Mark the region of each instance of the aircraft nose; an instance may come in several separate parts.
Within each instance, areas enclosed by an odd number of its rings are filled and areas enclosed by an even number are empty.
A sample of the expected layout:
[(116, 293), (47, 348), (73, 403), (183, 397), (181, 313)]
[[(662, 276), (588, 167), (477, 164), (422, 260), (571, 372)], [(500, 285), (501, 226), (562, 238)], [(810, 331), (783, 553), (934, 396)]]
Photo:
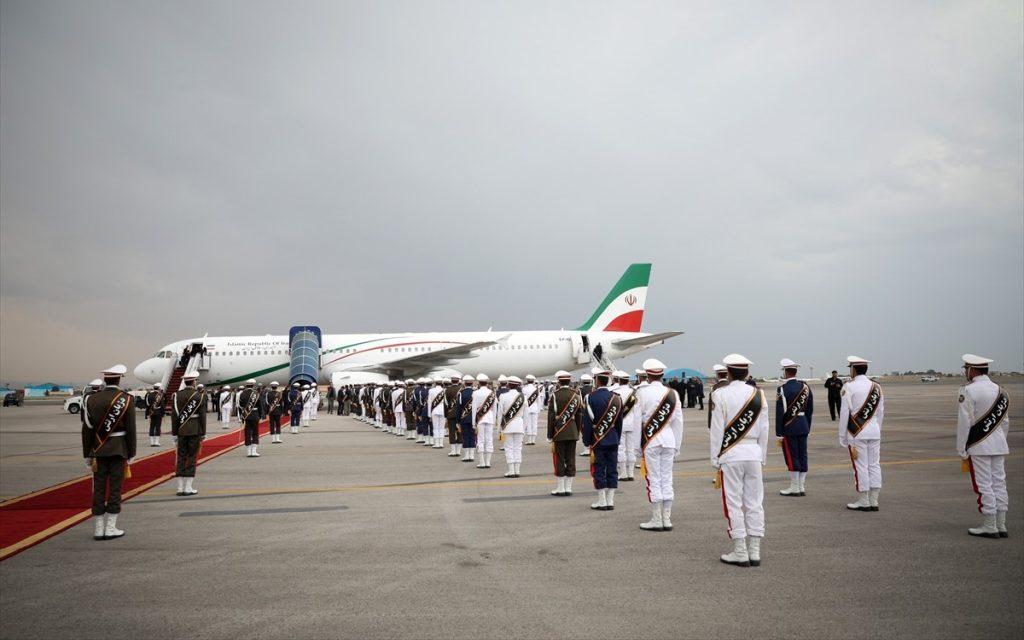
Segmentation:
[(134, 370), (134, 376), (139, 380), (148, 384), (153, 384), (160, 381), (161, 376), (158, 374), (156, 365), (160, 360), (156, 358), (150, 358), (139, 364)]

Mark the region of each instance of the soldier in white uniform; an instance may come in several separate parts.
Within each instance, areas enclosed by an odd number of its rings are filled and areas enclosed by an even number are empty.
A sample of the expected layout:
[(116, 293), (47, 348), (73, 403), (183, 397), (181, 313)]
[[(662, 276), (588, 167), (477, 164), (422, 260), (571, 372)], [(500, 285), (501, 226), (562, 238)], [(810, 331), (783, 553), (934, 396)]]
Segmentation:
[(534, 375), (528, 374), (522, 392), (527, 400), (527, 407), (524, 416), (524, 445), (535, 445), (537, 436), (539, 416), (541, 409), (544, 405), (544, 391), (542, 385), (538, 384)]
[(303, 384), (300, 399), (303, 407), (300, 427), (310, 427), (311, 402), (312, 394), (310, 384)]
[(842, 387), (839, 426), (839, 444), (848, 449), (854, 471), (854, 478), (859, 497), (857, 501), (846, 505), (848, 509), (859, 511), (879, 511), (878, 498), (882, 484), (880, 461), (880, 446), (882, 425), (884, 414), (884, 398), (880, 385), (866, 377), (869, 361), (857, 356), (849, 356), (847, 360), (849, 364), (851, 380)]
[(311, 386), (310, 403), (310, 419), (313, 421), (317, 420), (320, 401), (320, 394), (318, 385), (315, 384)]
[(431, 434), (428, 438), (428, 444), (435, 449), (440, 449), (444, 447), (445, 417), (444, 402), (444, 380), (438, 376), (433, 379), (433, 385), (428, 392), (428, 401), (429, 413), (431, 424)]
[(392, 403), (395, 420), (395, 424), (392, 433), (398, 436), (404, 436), (405, 428), (406, 424), (404, 414), (405, 410), (404, 406), (405, 388), (405, 382), (400, 380), (395, 383), (395, 387), (392, 393)]
[[(638, 392), (648, 384), (646, 372), (642, 369), (636, 369), (634, 373), (636, 377), (637, 381), (634, 389)], [(638, 456), (634, 455), (638, 458), (634, 464), (635, 469), (641, 469), (641, 462)], [(637, 442), (637, 451), (639, 451), (639, 433), (638, 433), (636, 442)]]
[(494, 392), (490, 387), (489, 377), (482, 373), (477, 376), (478, 388), (473, 392), (472, 403), (473, 426), (477, 436), (477, 448), (481, 455), (480, 463), (476, 468), (490, 468), (494, 447), (494, 426), (496, 418), (497, 400)]
[(496, 415), (499, 421), (500, 438), (506, 444), (504, 449), (508, 470), (504, 477), (516, 478), (520, 477), (520, 469), (525, 428), (524, 416), (527, 408), (527, 399), (521, 389), (522, 380), (516, 376), (512, 376), (507, 379), (509, 390), (499, 397)]
[(233, 394), (230, 386), (225, 385), (220, 392), (218, 406), (223, 429), (229, 429), (231, 415), (233, 408)]
[(649, 531), (672, 531), (671, 510), (674, 498), (673, 477), (673, 461), (680, 454), (683, 435), (683, 414), (680, 399), (676, 391), (663, 385), (662, 380), (666, 367), (657, 359), (649, 359), (642, 363), (649, 383), (637, 390), (639, 409), (641, 413), (641, 429), (639, 451), (642, 461), (641, 473), (645, 478), (648, 498), (652, 506), (652, 519), (640, 525), (641, 529)]
[(384, 391), (384, 387), (383, 384), (378, 384), (373, 387), (372, 401), (372, 405), (374, 416), (374, 427), (379, 429), (383, 427), (383, 418), (380, 403), (381, 396)]
[(710, 430), (710, 460), (718, 473), (729, 537), (734, 541), (734, 551), (719, 558), (724, 563), (747, 567), (760, 565), (760, 544), (765, 532), (762, 467), (766, 460), (769, 431), (768, 406), (762, 391), (745, 383), (751, 362), (740, 354), (731, 354), (723, 359), (730, 383), (713, 391), (713, 412)]
[(619, 443), (618, 453), (619, 481), (633, 481), (639, 443), (641, 419), (636, 390), (629, 385), (629, 374), (622, 370), (618, 370), (613, 373), (615, 384), (612, 390), (621, 397), (623, 402), (622, 433)]
[(971, 476), (973, 489), (977, 496), (978, 508), (983, 516), (982, 526), (968, 529), (969, 535), (992, 538), (1008, 537), (1006, 522), (1008, 499), (1004, 461), (1009, 452), (1007, 437), (1009, 430), (1009, 395), (988, 377), (988, 372), (991, 359), (971, 354), (963, 354), (964, 370), (969, 383), (960, 388), (957, 430), (957, 452), (964, 461)]

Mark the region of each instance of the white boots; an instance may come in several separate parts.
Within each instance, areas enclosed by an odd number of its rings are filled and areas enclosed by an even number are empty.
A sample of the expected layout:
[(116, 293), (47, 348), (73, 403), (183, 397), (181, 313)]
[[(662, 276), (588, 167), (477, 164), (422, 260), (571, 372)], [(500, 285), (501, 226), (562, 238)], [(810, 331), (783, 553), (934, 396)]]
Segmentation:
[(194, 495), (199, 492), (193, 487), (194, 477), (188, 477), (184, 479), (184, 495)]
[(856, 502), (847, 504), (846, 508), (851, 510), (864, 511), (871, 511), (871, 507), (869, 497), (869, 492), (865, 491), (863, 492), (859, 492), (859, 498)]
[(516, 478), (520, 477), (519, 472), (519, 463), (508, 463), (508, 470), (504, 477), (511, 478)]
[[(992, 538), (1000, 538), (1000, 532), (997, 526), (997, 514), (984, 514), (982, 526), (968, 529), (968, 533), (973, 536)], [(1003, 513), (1005, 518), (1005, 512), (1000, 512)], [(1004, 521), (1004, 529), (1005, 527), (1005, 520)]]
[(616, 489), (610, 488), (606, 490), (606, 496), (607, 506), (606, 510), (614, 510), (614, 496)]
[(299, 430), (297, 426), (291, 426), (290, 429), (290, 433), (293, 434), (298, 434), (299, 432)]
[(562, 497), (566, 495), (566, 477), (556, 477), (556, 486), (555, 490), (551, 491), (549, 495)]
[(435, 437), (434, 440), (433, 448), (438, 449), (443, 449), (444, 445), (444, 436), (440, 437)]
[(800, 472), (790, 472), (790, 477), (791, 481), (789, 487), (786, 488), (779, 491), (779, 494), (783, 496), (789, 496), (798, 497), (804, 495), (801, 491), (800, 486)]
[(487, 452), (485, 452), (480, 455), (482, 456), (480, 464), (477, 465), (477, 468), (488, 469), (486, 468), (491, 468), (491, 456), (494, 454)]
[(667, 531), (671, 531), (673, 527), (671, 519), (672, 500), (665, 500), (661, 503), (662, 507), (662, 522), (663, 530)]
[(879, 511), (879, 506), (878, 497), (880, 492), (880, 488), (871, 488), (869, 491), (869, 502), (871, 511)]
[(185, 477), (176, 477), (177, 485), (177, 496), (182, 496), (189, 495), (185, 493)]
[(94, 528), (94, 540), (105, 540), (105, 515), (93, 516)]
[(160, 446), (159, 437), (150, 436), (149, 439), (149, 446), (152, 447), (158, 447)]
[(565, 478), (565, 496), (572, 496), (572, 491), (573, 477), (567, 476)]
[(760, 566), (761, 562), (760, 547), (762, 537), (750, 536), (747, 541), (749, 561), (751, 566), (756, 567)]
[(591, 509), (596, 510), (604, 511), (608, 509), (607, 496), (607, 489), (598, 489), (598, 500), (590, 506)]
[(1008, 532), (1006, 524), (1006, 519), (1007, 511), (998, 511), (997, 514), (996, 524), (999, 535), (999, 537), (1004, 538), (1008, 538)]
[(799, 472), (798, 480), (799, 482), (799, 489), (801, 496), (806, 496), (806, 491), (805, 484), (807, 472)]
[(117, 529), (116, 522), (119, 514), (111, 514), (109, 513), (105, 515), (106, 520), (104, 534), (104, 539), (111, 539), (120, 537), (124, 535), (124, 531)]
[(463, 450), (463, 456), (461, 460), (463, 462), (473, 462), (475, 459), (475, 448), (467, 448)]
[(659, 501), (651, 504), (652, 510), (652, 515), (651, 520), (640, 524), (640, 529), (647, 531), (663, 531), (663, 520), (662, 505)]
[(746, 544), (746, 538), (737, 538), (733, 540), (734, 544), (734, 549), (731, 553), (720, 556), (721, 562), (728, 564), (745, 567), (751, 566)]
[(254, 444), (252, 445), (246, 445), (246, 453), (247, 457), (261, 457), (257, 450), (258, 446)]

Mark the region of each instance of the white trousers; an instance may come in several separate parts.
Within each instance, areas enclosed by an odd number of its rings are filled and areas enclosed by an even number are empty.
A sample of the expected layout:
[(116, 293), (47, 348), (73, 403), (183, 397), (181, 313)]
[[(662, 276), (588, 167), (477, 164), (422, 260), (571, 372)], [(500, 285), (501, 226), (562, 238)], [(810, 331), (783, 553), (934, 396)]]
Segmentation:
[(221, 409), (222, 422), (223, 426), (230, 426), (231, 416), (232, 405), (226, 405)]
[(406, 424), (403, 411), (395, 411), (395, 426), (394, 428), (396, 432), (400, 433), (405, 430)]
[(979, 510), (984, 515), (994, 515), (999, 511), (1008, 511), (1008, 497), (1004, 464), (1005, 456), (1001, 455), (972, 455), (969, 459), (973, 490), (977, 495)]
[(494, 425), (490, 423), (477, 423), (477, 450), (482, 453), (493, 453), (494, 449)]
[(527, 411), (524, 416), (525, 434), (528, 436), (536, 436), (538, 432), (538, 427), (539, 413), (531, 413)]
[(524, 433), (504, 433), (505, 456), (507, 464), (521, 463), (524, 437)]
[(853, 465), (855, 482), (858, 492), (866, 492), (870, 489), (878, 489), (882, 487), (882, 481), (880, 463), (880, 440), (853, 440), (849, 448), (857, 450), (856, 460), (851, 450), (851, 459)]
[(440, 439), (439, 442), (443, 444), (443, 440), (445, 436), (445, 417), (442, 415), (431, 415), (432, 427), (432, 434), (435, 439)]
[(676, 452), (675, 448), (671, 448), (656, 446), (648, 446), (644, 452), (644, 456), (646, 471), (645, 477), (648, 499), (651, 503), (655, 503), (674, 499), (673, 480), (673, 460)]
[(723, 506), (728, 524), (728, 536), (733, 539), (750, 536), (763, 537), (765, 530), (765, 520), (763, 506), (763, 491), (762, 468), (760, 461), (736, 461), (721, 464)]
[(382, 414), (379, 408), (375, 408), (374, 413), (374, 419), (377, 425), (381, 425), (382, 423)]
[(637, 456), (636, 452), (639, 447), (639, 431), (623, 431), (619, 443), (617, 458), (620, 464), (627, 465), (630, 469), (635, 465)]
[(310, 411), (311, 405), (307, 403), (303, 407), (301, 415), (301, 426), (308, 426), (310, 419)]
[(312, 404), (310, 413), (313, 420), (315, 420), (317, 416), (319, 405), (319, 401), (314, 401)]

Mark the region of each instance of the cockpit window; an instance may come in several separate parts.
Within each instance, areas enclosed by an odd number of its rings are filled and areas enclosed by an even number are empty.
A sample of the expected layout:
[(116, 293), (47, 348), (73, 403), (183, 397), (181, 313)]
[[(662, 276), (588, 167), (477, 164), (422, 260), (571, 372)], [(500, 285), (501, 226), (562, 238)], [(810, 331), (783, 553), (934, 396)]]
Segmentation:
[(176, 356), (173, 352), (165, 350), (159, 352), (152, 357), (157, 358), (172, 358)]

